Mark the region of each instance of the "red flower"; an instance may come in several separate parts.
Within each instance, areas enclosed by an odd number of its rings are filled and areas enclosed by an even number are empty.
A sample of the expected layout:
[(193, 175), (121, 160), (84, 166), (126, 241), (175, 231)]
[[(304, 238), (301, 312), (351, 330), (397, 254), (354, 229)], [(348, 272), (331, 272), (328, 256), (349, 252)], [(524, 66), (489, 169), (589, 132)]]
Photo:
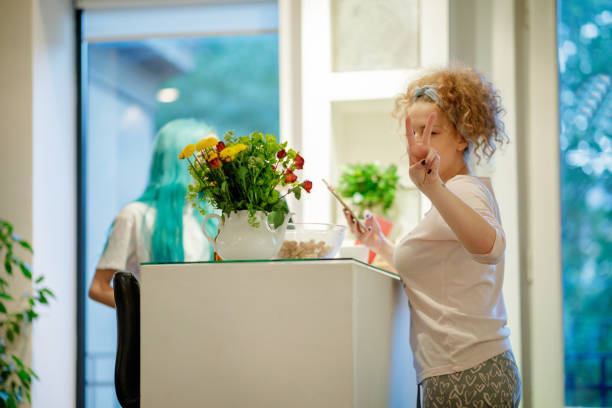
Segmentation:
[(291, 168), (287, 168), (284, 174), (286, 175), (293, 174), (293, 170)]
[(287, 174), (285, 178), (285, 183), (292, 183), (296, 181), (297, 180), (297, 176), (294, 174)]
[(219, 141), (216, 146), (216, 148), (218, 152), (222, 151), (226, 147), (224, 143), (225, 142)]
[(220, 158), (216, 158), (209, 162), (209, 164), (211, 168), (216, 168), (220, 167), (221, 163), (219, 159)]
[(303, 182), (303, 186), (307, 193), (310, 193), (312, 186), (312, 182), (308, 180), (306, 180)]
[(280, 159), (284, 158), (286, 156), (286, 152), (284, 149), (277, 152), (277, 158)]
[(297, 169), (299, 170), (303, 169), (304, 161), (303, 157), (301, 157), (298, 153), (295, 158), (295, 164)]

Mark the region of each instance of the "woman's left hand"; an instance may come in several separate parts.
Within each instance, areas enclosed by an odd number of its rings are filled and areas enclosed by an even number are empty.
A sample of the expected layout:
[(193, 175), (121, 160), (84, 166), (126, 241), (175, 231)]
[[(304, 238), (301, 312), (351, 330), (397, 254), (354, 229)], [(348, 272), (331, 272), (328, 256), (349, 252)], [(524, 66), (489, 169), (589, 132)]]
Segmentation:
[(421, 138), (417, 141), (414, 131), (412, 127), (410, 117), (407, 117), (405, 121), (406, 131), (406, 135), (408, 143), (407, 152), (409, 156), (410, 164), (409, 176), (419, 190), (423, 191), (432, 186), (441, 182), (438, 172), (440, 163), (440, 157), (437, 151), (429, 145), (433, 126), (436, 116), (433, 112), (429, 117)]

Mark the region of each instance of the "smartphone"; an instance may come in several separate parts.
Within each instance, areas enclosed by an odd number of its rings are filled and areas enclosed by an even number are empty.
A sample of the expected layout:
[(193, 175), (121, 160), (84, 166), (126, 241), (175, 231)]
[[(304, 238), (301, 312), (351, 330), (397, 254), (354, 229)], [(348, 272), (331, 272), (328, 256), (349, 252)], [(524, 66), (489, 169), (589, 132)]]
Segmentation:
[(352, 210), (345, 202), (328, 182), (324, 179), (322, 179), (322, 180), (327, 187), (330, 192), (337, 200), (343, 207), (345, 210), (349, 212), (352, 218), (356, 220), (359, 225), (359, 226), (363, 232), (367, 231), (367, 227), (365, 225), (355, 214)]

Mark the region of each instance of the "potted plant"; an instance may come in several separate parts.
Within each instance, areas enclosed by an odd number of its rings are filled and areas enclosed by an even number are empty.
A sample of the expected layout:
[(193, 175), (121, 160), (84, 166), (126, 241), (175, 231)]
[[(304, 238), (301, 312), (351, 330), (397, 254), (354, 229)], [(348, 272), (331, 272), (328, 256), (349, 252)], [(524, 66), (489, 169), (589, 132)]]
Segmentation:
[(33, 284), (31, 292), (25, 292), (18, 298), (13, 296), (9, 291), (11, 282), (14, 278), (14, 273), (17, 269), (29, 282), (33, 279), (30, 266), (16, 255), (15, 250), (19, 247), (31, 253), (33, 252), (30, 244), (14, 233), (12, 225), (7, 221), (0, 219), (0, 257), (3, 261), (4, 273), (0, 278), (0, 408), (20, 406), (26, 399), (31, 403), (30, 394), (33, 377), (38, 378), (33, 370), (22, 362), (15, 352), (18, 340), (22, 338), (38, 315), (35, 310), (37, 305), (48, 304), (48, 298), (55, 295), (46, 287), (42, 287), (43, 276), (38, 277)]
[[(267, 259), (276, 255), (282, 243), (287, 222), (289, 218), (289, 210), (284, 198), (292, 193), (299, 200), (303, 191), (310, 192), (313, 183), (308, 180), (300, 181), (297, 173), (304, 168), (304, 160), (298, 152), (287, 148), (287, 142), (278, 143), (274, 135), (255, 132), (247, 136), (238, 137), (231, 131), (224, 135), (223, 142), (211, 137), (200, 140), (197, 144), (187, 145), (178, 157), (188, 161), (188, 169), (194, 180), (188, 190), (188, 197), (205, 217), (204, 223), (210, 217), (219, 219), (219, 234), (213, 238), (203, 231), (222, 259)], [(217, 214), (206, 214), (205, 208), (202, 204), (205, 200), (221, 212), (221, 217)]]
[(342, 171), (338, 188), (338, 192), (343, 196), (350, 199), (359, 212), (359, 216), (363, 218), (363, 213), (366, 209), (371, 211), (382, 212), (383, 215), (387, 215), (388, 211), (392, 206), (395, 198), (399, 177), (397, 174), (397, 166), (393, 164), (384, 167), (377, 163), (367, 163), (363, 164), (352, 164), (345, 167)]
[[(364, 211), (368, 210), (374, 213), (387, 216), (394, 202), (399, 179), (397, 172), (397, 166), (393, 164), (384, 167), (377, 163), (366, 163), (364, 164), (352, 164), (345, 167), (341, 174), (338, 192), (343, 196), (350, 199), (359, 213), (359, 217), (364, 217)], [(388, 236), (393, 226), (392, 222), (375, 214), (384, 236)], [(376, 255), (373, 251), (369, 251), (368, 263), (373, 263)]]

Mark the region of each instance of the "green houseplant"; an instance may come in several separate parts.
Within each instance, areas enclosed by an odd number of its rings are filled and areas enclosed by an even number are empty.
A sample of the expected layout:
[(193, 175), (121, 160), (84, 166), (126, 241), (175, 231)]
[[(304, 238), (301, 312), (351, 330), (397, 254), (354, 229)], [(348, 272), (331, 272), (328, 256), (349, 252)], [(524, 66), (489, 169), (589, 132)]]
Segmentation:
[(352, 164), (345, 167), (342, 171), (338, 188), (339, 193), (344, 197), (349, 198), (358, 210), (361, 218), (365, 209), (372, 210), (379, 206), (385, 216), (393, 204), (398, 183), (397, 166), (393, 164), (384, 167), (377, 163), (366, 163), (364, 164)]
[(35, 310), (37, 305), (48, 304), (48, 298), (55, 296), (47, 287), (41, 287), (43, 276), (38, 277), (33, 284), (31, 292), (27, 292), (18, 298), (12, 295), (10, 289), (11, 283), (14, 278), (14, 272), (19, 271), (29, 281), (33, 280), (32, 272), (30, 266), (16, 255), (15, 250), (20, 247), (29, 252), (33, 252), (30, 244), (15, 234), (12, 224), (0, 218), (0, 257), (3, 261), (3, 274), (0, 274), (0, 408), (21, 406), (25, 399), (31, 401), (30, 397), (32, 378), (39, 379), (32, 369), (23, 363), (15, 353), (15, 347), (18, 340), (24, 335), (38, 315)]

